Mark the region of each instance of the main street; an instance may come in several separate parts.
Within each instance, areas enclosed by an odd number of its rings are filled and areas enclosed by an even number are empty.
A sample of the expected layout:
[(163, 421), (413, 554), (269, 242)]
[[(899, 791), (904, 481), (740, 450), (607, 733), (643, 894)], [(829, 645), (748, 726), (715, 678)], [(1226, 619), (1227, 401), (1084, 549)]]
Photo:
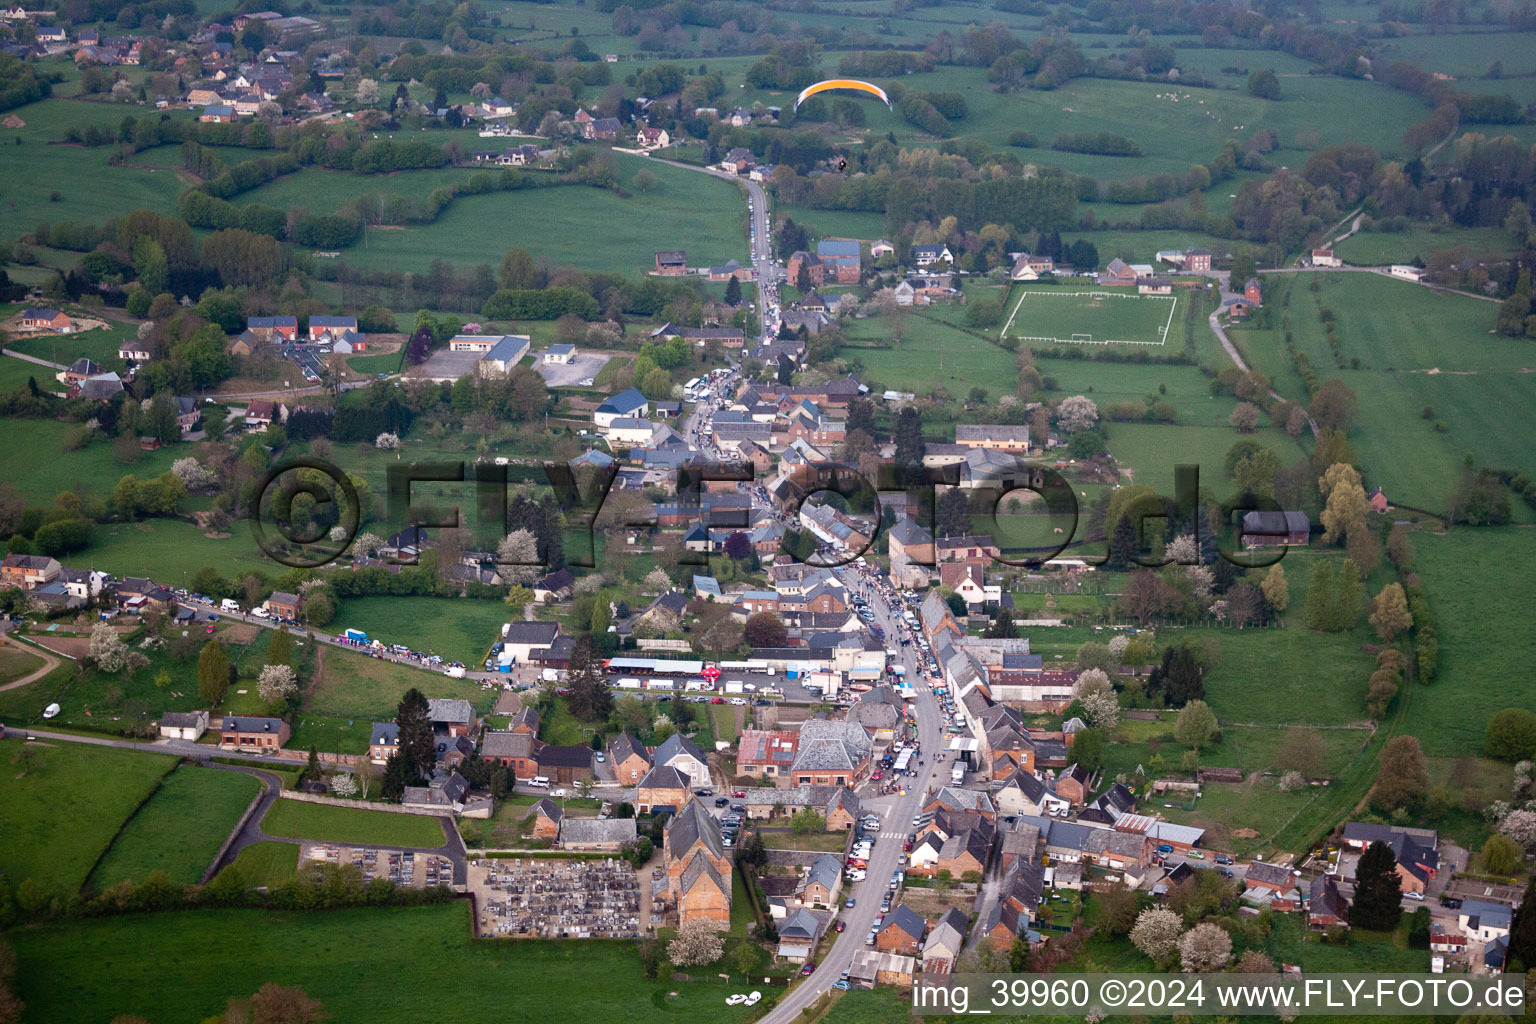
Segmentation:
[(839, 573), (853, 592), (866, 598), (885, 632), (888, 651), (902, 662), (915, 691), (914, 701), (922, 763), (915, 766), (915, 775), (907, 778), (905, 791), (894, 795), (863, 799), (863, 809), (879, 814), (883, 823), (868, 862), (866, 880), (844, 890), (856, 900), (855, 908), (840, 911), (840, 917), (847, 925), (812, 974), (784, 996), (762, 1019), (761, 1024), (786, 1024), (799, 1019), (801, 1011), (832, 988), (858, 951), (866, 949), (865, 938), (879, 910), (880, 899), (895, 872), (902, 866), (904, 836), (913, 831), (912, 820), (922, 809), (943, 744), (944, 735), (938, 704), (918, 667), (913, 648), (900, 645), (901, 610), (899, 599), (888, 602), (879, 588), (867, 580), (859, 566), (849, 566)]

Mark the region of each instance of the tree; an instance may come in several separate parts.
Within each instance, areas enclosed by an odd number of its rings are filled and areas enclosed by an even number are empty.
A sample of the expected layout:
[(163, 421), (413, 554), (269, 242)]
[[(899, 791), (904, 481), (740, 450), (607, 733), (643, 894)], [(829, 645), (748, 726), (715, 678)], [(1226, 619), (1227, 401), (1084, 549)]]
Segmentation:
[(895, 463), (899, 466), (920, 466), (925, 450), (922, 429), (922, 421), (920, 413), (911, 405), (903, 407), (898, 415), (894, 433), (895, 445)]
[(286, 623), (277, 630), (272, 633), (265, 656), (265, 664), (269, 666), (276, 665), (289, 666), (292, 660), (293, 642)]
[(723, 942), (719, 933), (710, 922), (699, 920), (687, 921), (679, 927), (676, 937), (667, 944), (668, 957), (673, 964), (680, 967), (707, 965), (716, 962), (723, 953)]
[(826, 827), (826, 819), (813, 808), (805, 807), (791, 816), (789, 823), (796, 834), (802, 834), (824, 831)]
[(1210, 743), (1217, 733), (1218, 725), (1215, 715), (1203, 700), (1191, 700), (1185, 704), (1177, 719), (1175, 730), (1175, 738), (1179, 743), (1198, 749)]
[(534, 582), (540, 574), (537, 539), (531, 531), (525, 528), (520, 528), (507, 533), (497, 545), (497, 573), (509, 584), (520, 586)]
[(1282, 744), (1282, 765), (1299, 773), (1306, 778), (1317, 778), (1322, 776), (1325, 764), (1326, 748), (1320, 732), (1315, 728), (1304, 725), (1293, 725), (1285, 732)]
[(1341, 431), (1346, 431), (1358, 405), (1356, 395), (1340, 380), (1335, 378), (1322, 383), (1314, 394), (1307, 410), (1319, 426)]
[(1356, 868), (1355, 895), (1350, 914), (1351, 922), (1356, 927), (1379, 931), (1389, 931), (1397, 927), (1401, 914), (1401, 881), (1397, 871), (1397, 859), (1390, 846), (1383, 842), (1377, 841), (1372, 843), (1361, 857)]
[(1138, 920), (1139, 898), (1137, 892), (1123, 883), (1118, 883), (1105, 889), (1099, 890), (1096, 897), (1103, 927), (1112, 935), (1120, 936), (1129, 934)]
[(1369, 620), (1384, 643), (1391, 643), (1397, 634), (1408, 629), (1413, 623), (1404, 591), (1400, 583), (1394, 582), (1384, 586), (1373, 603)]
[(1511, 762), (1517, 762), (1536, 758), (1536, 713), (1524, 708), (1506, 708), (1492, 715), (1485, 729), (1484, 745), (1485, 753), (1490, 757)]
[(370, 107), (376, 104), (379, 98), (379, 86), (377, 81), (369, 78), (363, 78), (358, 83), (356, 90), (356, 98), (358, 103), (365, 107)]
[(1123, 638), (1117, 635), (1108, 646), (1092, 641), (1084, 642), (1075, 653), (1075, 664), (1080, 674), (1074, 685), (1074, 695), (1078, 695), (1084, 680), (1083, 675), (1095, 669), (1104, 677), (1104, 681), (1108, 684), (1108, 673), (1114, 671), (1121, 663), (1113, 644)]
[(1519, 845), (1504, 834), (1495, 833), (1489, 837), (1482, 847), (1483, 869), (1487, 874), (1502, 875), (1513, 875), (1517, 873), (1523, 861), (1524, 855)]
[(1068, 433), (1093, 429), (1099, 421), (1099, 411), (1095, 403), (1085, 396), (1077, 395), (1063, 399), (1057, 408), (1058, 425)]
[(1254, 71), (1249, 77), (1247, 84), (1247, 89), (1250, 95), (1267, 100), (1276, 100), (1280, 99), (1281, 89), (1277, 74), (1270, 68), (1262, 68)]
[(200, 698), (208, 704), (216, 706), (221, 700), (230, 682), (231, 669), (225, 648), (216, 638), (206, 644), (200, 653), (198, 661), (198, 691)]
[(727, 536), (724, 545), (724, 552), (727, 557), (739, 562), (749, 559), (752, 553), (752, 548), (750, 538), (745, 532), (735, 531)]
[(304, 595), (301, 602), (301, 611), (306, 622), (313, 626), (324, 626), (331, 622), (335, 615), (335, 602), (326, 588), (317, 588)]
[(1386, 668), (1379, 668), (1369, 677), (1366, 702), (1368, 712), (1373, 720), (1378, 720), (1382, 718), (1398, 690), (1401, 678), (1396, 671)]
[(1326, 498), (1326, 505), (1321, 517), (1325, 528), (1324, 541), (1331, 544), (1343, 536), (1364, 529), (1367, 515), (1370, 509), (1359, 473), (1353, 466), (1346, 463), (1336, 463), (1328, 467), (1319, 480), (1318, 489)]
[(992, 639), (1012, 639), (1017, 638), (1019, 634), (1011, 610), (1004, 608), (999, 610), (997, 614), (984, 632), (984, 637)]
[(1112, 692), (1112, 685), (1108, 675), (1103, 669), (1095, 667), (1080, 672), (1073, 686), (1072, 693), (1074, 698), (1081, 699), (1092, 693)]
[(1159, 965), (1167, 964), (1179, 947), (1182, 924), (1180, 916), (1172, 911), (1161, 907), (1153, 907), (1142, 911), (1137, 917), (1134, 925), (1129, 934), (1132, 945)]
[(1205, 922), (1197, 925), (1181, 937), (1178, 945), (1182, 969), (1187, 973), (1208, 973), (1223, 970), (1230, 960), (1232, 949), (1231, 936), (1215, 923)]
[(1258, 421), (1258, 408), (1250, 402), (1239, 402), (1229, 417), (1229, 424), (1240, 433), (1252, 433), (1256, 428)]
[[(577, 635), (574, 642), (568, 670), (568, 676), (570, 693), (568, 699), (571, 712), (578, 718), (587, 721), (607, 719), (612, 712), (612, 693), (595, 660), (593, 634), (585, 632)], [(597, 603), (607, 605), (600, 594)]]
[(1402, 734), (1388, 741), (1381, 754), (1380, 768), (1372, 800), (1379, 806), (1392, 810), (1416, 804), (1427, 795), (1429, 786), (1427, 763), (1418, 738)]
[(757, 612), (746, 620), (744, 638), (747, 644), (755, 648), (776, 648), (785, 646), (787, 642), (787, 629), (783, 621), (774, 612)]
[(94, 626), (91, 633), (89, 649), (91, 658), (102, 671), (113, 673), (123, 670), (128, 664), (129, 649), (109, 622), (101, 621)]
[(293, 669), (285, 664), (269, 664), (262, 669), (258, 678), (258, 693), (263, 700), (270, 704), (276, 704), (287, 700), (298, 692), (297, 680)]
[(1499, 824), (1499, 833), (1511, 840), (1524, 851), (1536, 848), (1536, 810), (1517, 809), (1509, 812)]
[[(397, 705), (396, 724), (398, 728), (398, 748), (405, 785), (417, 785), (431, 774), (435, 759), (434, 750), (435, 744), (429, 702), (419, 689), (412, 687), (402, 697)], [(386, 767), (386, 779), (389, 773)]]
[(1073, 736), (1073, 741), (1069, 749), (1074, 762), (1091, 773), (1101, 766), (1103, 745), (1102, 734), (1096, 729), (1079, 729)]
[(733, 307), (740, 306), (742, 299), (742, 292), (739, 280), (733, 275), (727, 283), (724, 293), (723, 299), (725, 303)]
[(1514, 915), (1511, 927), (1509, 953), (1511, 959), (1528, 970), (1536, 967), (1536, 874), (1527, 881), (1521, 905)]
[(332, 1018), (324, 1010), (321, 1002), (310, 997), (300, 988), (280, 986), (274, 983), (266, 983), (252, 996), (246, 999), (231, 999), (220, 1024), (317, 1024)]
[(1277, 612), (1283, 612), (1287, 609), (1289, 601), (1288, 585), (1283, 567), (1278, 561), (1269, 569), (1260, 585), (1261, 592), (1268, 603)]
[(1273, 960), (1261, 950), (1255, 949), (1250, 949), (1242, 953), (1235, 966), (1235, 973), (1242, 974), (1268, 974), (1276, 972)]
[(1080, 700), (1086, 717), (1090, 725), (1107, 734), (1112, 734), (1119, 723), (1120, 711), (1118, 700), (1113, 690), (1099, 690), (1084, 695)]

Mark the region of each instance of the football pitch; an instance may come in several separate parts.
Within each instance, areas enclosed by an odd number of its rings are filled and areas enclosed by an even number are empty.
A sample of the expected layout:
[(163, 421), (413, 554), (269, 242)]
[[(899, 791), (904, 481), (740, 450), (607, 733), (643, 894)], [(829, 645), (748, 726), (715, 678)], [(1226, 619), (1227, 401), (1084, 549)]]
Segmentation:
[(1013, 337), (1022, 342), (1041, 344), (1143, 345), (1162, 346), (1173, 322), (1178, 302), (1177, 295), (1141, 295), (1132, 290), (1065, 290), (1024, 288), (1014, 303), (1002, 331), (1002, 337)]

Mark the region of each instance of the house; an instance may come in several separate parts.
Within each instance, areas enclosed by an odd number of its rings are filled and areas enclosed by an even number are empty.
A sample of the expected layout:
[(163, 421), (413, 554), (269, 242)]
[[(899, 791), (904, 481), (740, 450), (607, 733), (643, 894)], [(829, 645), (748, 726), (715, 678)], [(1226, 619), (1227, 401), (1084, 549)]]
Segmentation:
[(1311, 249), (1310, 259), (1312, 266), (1334, 268), (1342, 266), (1342, 261), (1336, 256), (1331, 248)]
[(1255, 861), (1249, 865), (1245, 877), (1246, 891), (1244, 895), (1249, 902), (1265, 902), (1277, 909), (1293, 909), (1299, 902), (1298, 873), (1288, 867)]
[(1020, 770), (1011, 774), (993, 797), (998, 813), (1009, 816), (1020, 815), (1064, 816), (1070, 811), (1071, 802), (1057, 794), (1051, 786), (1031, 772)]
[(803, 269), (810, 286), (820, 286), (825, 282), (826, 268), (815, 254), (802, 250), (791, 253), (786, 265), (787, 282), (798, 287)]
[(465, 699), (430, 698), (428, 702), (428, 717), (433, 726), (434, 732), (443, 734), (450, 737), (469, 737), (477, 734), (479, 722), (472, 705)]
[(792, 963), (803, 963), (811, 958), (822, 930), (822, 920), (809, 910), (803, 907), (790, 914), (777, 928), (780, 940), (775, 956)]
[(221, 727), (220, 745), (222, 749), (274, 753), (283, 747), (290, 735), (290, 728), (287, 722), (276, 718), (235, 716), (225, 715)]
[(168, 712), (163, 714), (159, 723), (159, 735), (163, 738), (197, 742), (209, 726), (209, 713), (205, 709), (193, 712)]
[(952, 588), (969, 606), (979, 605), (988, 600), (981, 567), (972, 563), (947, 563), (940, 566), (940, 585)]
[(593, 422), (599, 428), (607, 428), (615, 419), (630, 419), (643, 417), (649, 412), (650, 406), (649, 401), (638, 389), (630, 388), (608, 398), (593, 411)]
[(1392, 277), (1416, 283), (1422, 282), (1426, 273), (1424, 269), (1404, 264), (1394, 264), (1389, 267), (1389, 273)]
[(1458, 924), (1460, 929), (1470, 940), (1488, 943), (1510, 934), (1513, 912), (1509, 904), (1477, 899), (1464, 900), (1458, 912)]
[(1219, 311), (1231, 317), (1246, 318), (1252, 311), (1255, 305), (1243, 296), (1236, 296), (1222, 302)]
[(623, 786), (639, 782), (651, 769), (651, 758), (645, 746), (639, 743), (627, 732), (622, 732), (608, 743), (607, 755), (618, 782)]
[(650, 769), (638, 783), (636, 789), (635, 806), (639, 814), (653, 814), (659, 811), (674, 813), (688, 802), (691, 779), (681, 771), (668, 765), (658, 765)]
[(709, 267), (707, 271), (707, 278), (713, 282), (722, 282), (732, 279), (739, 281), (750, 281), (753, 276), (753, 270), (749, 267), (744, 266), (737, 260), (732, 258), (724, 264)]
[(1381, 487), (1377, 486), (1367, 496), (1367, 500), (1372, 510), (1378, 513), (1385, 513), (1391, 506)]
[(1211, 268), (1211, 252), (1206, 249), (1191, 249), (1185, 261), (1185, 269), (1194, 273), (1208, 273)]
[(44, 555), (8, 554), (0, 564), (0, 584), (7, 588), (18, 588), (24, 590), (32, 590), (49, 583), (56, 579), (61, 573), (60, 563), (54, 558)]
[(234, 106), (229, 104), (210, 104), (204, 108), (197, 121), (204, 123), (232, 123), (236, 118), (236, 112)]
[(913, 519), (902, 517), (887, 531), (888, 555), (894, 560), (899, 557), (923, 565), (932, 565), (935, 559), (934, 542), (932, 534)]
[(638, 131), (638, 141), (642, 149), (649, 150), (663, 149), (671, 145), (671, 138), (666, 129), (643, 126)]
[(122, 341), (118, 348), (118, 358), (128, 362), (145, 362), (151, 358), (150, 349), (141, 341), (130, 339)]
[(278, 406), (272, 400), (253, 399), (248, 404), (244, 417), (245, 426), (248, 431), (257, 431), (264, 430), (272, 424), (279, 416)]
[(502, 635), (503, 652), (511, 652), (514, 662), (525, 663), (533, 659), (537, 652), (550, 648), (559, 636), (559, 623), (524, 620), (519, 620), (507, 624)]
[(729, 151), (717, 166), (721, 170), (740, 175), (749, 171), (756, 163), (755, 157), (749, 149), (742, 147), (735, 147)]
[(737, 774), (758, 778), (783, 779), (787, 783), (790, 777), (790, 769), (796, 757), (800, 736), (799, 730), (769, 730), (747, 729), (742, 732), (738, 743), (737, 764)]
[(857, 723), (812, 719), (802, 724), (798, 751), (791, 767), (792, 785), (823, 785), (856, 786), (868, 775), (872, 745), (867, 731)]
[(969, 928), (969, 918), (962, 910), (951, 907), (930, 930), (923, 944), (921, 958), (924, 975), (952, 973), (954, 965), (963, 951), (965, 941)]
[(592, 749), (585, 745), (550, 745), (540, 747), (535, 756), (539, 773), (557, 784), (572, 784), (580, 780), (590, 780), (594, 777)]
[(842, 864), (840, 858), (831, 854), (824, 854), (816, 859), (809, 867), (800, 891), (800, 898), (802, 903), (809, 906), (836, 907), (836, 899), (842, 883)]
[(564, 812), (560, 806), (547, 798), (541, 798), (531, 808), (534, 819), (533, 834), (535, 838), (553, 841), (558, 839)]
[(293, 622), (298, 621), (300, 614), (300, 599), (297, 595), (280, 591), (273, 591), (266, 602), (266, 608), (271, 615), (279, 620)]
[(1312, 879), (1309, 887), (1308, 916), (1308, 927), (1320, 930), (1335, 926), (1348, 926), (1348, 904), (1339, 891), (1336, 878), (1330, 875), (1320, 875)]
[(308, 338), (311, 343), (329, 342), (338, 338), (345, 332), (357, 333), (358, 325), (356, 316), (310, 316), (308, 326)]
[(1121, 259), (1116, 256), (1098, 276), (1098, 285), (1105, 287), (1127, 287), (1134, 286), (1138, 280), (1135, 270)]
[(1081, 806), (1086, 802), (1090, 788), (1090, 775), (1081, 765), (1073, 764), (1062, 771), (1056, 781), (1055, 788), (1058, 795), (1067, 800), (1074, 806)]
[(834, 281), (841, 284), (857, 284), (861, 275), (860, 247), (857, 239), (823, 238), (818, 242), (816, 255), (826, 269), (823, 276), (830, 274)]
[(196, 398), (188, 396), (179, 396), (174, 399), (177, 406), (177, 421), (183, 435), (190, 433), (197, 428), (201, 420), (202, 413), (200, 403)]
[(922, 942), (927, 930), (927, 921), (903, 902), (895, 906), (885, 917), (877, 932), (875, 948), (880, 951), (916, 957), (922, 947)]
[(1310, 541), (1310, 521), (1305, 512), (1291, 510), (1287, 511), (1248, 511), (1243, 515), (1242, 540), (1245, 547), (1254, 548), (1265, 546), (1306, 546)]
[(540, 775), (537, 754), (540, 744), (530, 733), (514, 731), (488, 730), (482, 735), (481, 754), (482, 760), (508, 768), (512, 771), (514, 778), (525, 780)]
[(543, 355), (543, 363), (550, 364), (568, 365), (574, 360), (577, 354), (576, 346), (572, 344), (556, 344), (550, 346)]
[(270, 343), (295, 342), (298, 336), (298, 324), (297, 317), (293, 315), (284, 316), (247, 317), (247, 330), (251, 332), (261, 341)]
[(371, 725), (368, 757), (374, 764), (383, 765), (399, 750), (399, 726), (393, 722), (375, 722)]
[(1248, 280), (1244, 285), (1244, 299), (1251, 305), (1256, 307), (1262, 304), (1262, 284), (1257, 277)]
[(637, 833), (636, 821), (632, 818), (594, 818), (563, 816), (559, 826), (559, 845), (563, 850), (604, 852), (617, 853), (636, 840)]
[(850, 986), (865, 989), (872, 989), (878, 984), (890, 985), (904, 989), (911, 989), (914, 983), (914, 974), (916, 967), (916, 957), (865, 949), (856, 952), (848, 968)]
[(79, 357), (57, 377), (61, 382), (67, 385), (76, 385), (86, 380), (101, 374), (103, 369), (95, 361), (85, 357)]
[(696, 797), (666, 822), (662, 845), (665, 868), (678, 910), (680, 925), (699, 919), (723, 926), (728, 926), (732, 899), (731, 888), (732, 864), (722, 841), (719, 823)]
[(69, 390), (68, 395), (102, 403), (108, 402), (125, 390), (123, 382), (116, 372), (108, 372), (88, 378)]
[(540, 715), (536, 708), (529, 706), (524, 706), (518, 710), (512, 720), (510, 731), (536, 737), (540, 727)]
[(911, 248), (911, 257), (916, 267), (923, 268), (942, 262), (953, 263), (953, 255), (946, 245), (939, 245), (916, 245)]
[(859, 799), (852, 789), (846, 786), (835, 787), (832, 797), (827, 801), (824, 816), (827, 831), (852, 831), (862, 816), (862, 807)]
[(654, 252), (654, 273), (664, 276), (681, 276), (687, 274), (686, 250), (663, 250)]
[(541, 577), (534, 585), (533, 592), (535, 600), (542, 603), (549, 603), (567, 599), (572, 595), (575, 581), (574, 575), (567, 569), (561, 569)]
[(1171, 296), (1173, 284), (1170, 278), (1163, 276), (1144, 276), (1137, 279), (1137, 290), (1139, 295)]
[(99, 594), (111, 578), (105, 573), (97, 570), (74, 569), (62, 566), (59, 578), (71, 598), (81, 602), (91, 601)]
[(622, 128), (622, 123), (616, 118), (610, 117), (594, 118), (583, 126), (583, 135), (585, 139), (613, 141), (617, 139)]
[(690, 785), (695, 788), (706, 787), (711, 783), (706, 755), (693, 741), (675, 733), (652, 751), (652, 760), (655, 765), (669, 766), (677, 769), (688, 777)]

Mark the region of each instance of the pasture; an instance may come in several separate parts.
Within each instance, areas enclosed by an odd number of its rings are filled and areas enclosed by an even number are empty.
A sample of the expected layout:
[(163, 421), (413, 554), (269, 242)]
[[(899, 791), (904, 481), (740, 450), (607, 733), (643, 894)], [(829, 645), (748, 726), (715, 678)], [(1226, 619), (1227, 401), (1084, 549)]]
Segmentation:
[[(120, 462), (111, 443), (100, 439), (73, 451), (66, 450), (66, 437), (73, 424), (44, 420), (0, 418), (0, 432), (7, 440), (0, 450), (0, 478), (12, 484), (30, 504), (52, 505), (60, 491), (83, 485), (108, 493), (121, 477), (130, 473), (140, 478), (167, 472), (176, 458), (188, 453), (173, 445), (146, 452), (134, 449), (137, 460), (131, 464)], [(47, 368), (30, 365), (29, 373), (47, 374)]]
[(459, 660), (472, 668), (476, 668), (511, 616), (507, 607), (498, 601), (417, 597), (346, 598), (339, 607), (337, 621), (346, 627), (361, 629), (374, 639), (406, 645), (417, 651), (437, 654), (449, 660)]
[(62, 741), (27, 741), (9, 738), (0, 742), (0, 757), (6, 766), (0, 773), (0, 805), (5, 808), (6, 827), (0, 830), (0, 871), (13, 887), (32, 877), (53, 894), (65, 898), (83, 885), (96, 860), (108, 849), (121, 826), (156, 789), (176, 765), (177, 758)]
[[(359, 728), (367, 731), (369, 716), (392, 719), (400, 699), (409, 688), (419, 688), (430, 697), (465, 698), (478, 705), (490, 703), (477, 682), (450, 678), (441, 674), (343, 649), (324, 647), (318, 653), (319, 675), (306, 693), (304, 711), (360, 718)], [(374, 600), (435, 600), (431, 599), (369, 599)], [(322, 749), (336, 749), (327, 744)]]
[[(273, 572), (279, 566), (259, 550), (247, 523), (238, 522), (229, 527), (228, 537), (211, 537), (192, 522), (181, 519), (152, 519), (131, 523), (100, 524), (95, 528), (91, 546), (82, 555), (98, 568), (120, 575), (150, 576), (181, 587), (185, 578), (203, 567), (213, 566), (226, 575), (247, 572)], [(144, 454), (150, 456), (169, 451), (177, 458), (182, 455), (173, 448)]]
[(299, 847), (296, 843), (268, 841), (254, 843), (241, 849), (233, 862), (220, 871), (237, 870), (248, 885), (272, 887), (283, 884), (296, 875)]
[(1441, 231), (1416, 229), (1400, 232), (1359, 232), (1334, 247), (1336, 255), (1349, 264), (1364, 266), (1379, 266), (1395, 263), (1411, 262), (1416, 258), (1424, 262), (1437, 252), (1450, 251), (1459, 258), (1494, 259), (1505, 257), (1513, 251), (1508, 234), (1499, 228), (1452, 228)]
[(152, 871), (162, 870), (174, 884), (187, 885), (199, 882), (219, 848), (261, 786), (253, 776), (222, 769), (182, 765), (165, 778), (158, 789), (123, 828), (91, 875), (90, 884), (99, 891), (121, 881), (142, 882)]
[[(222, 910), (116, 917), (51, 925), (8, 935), (18, 955), (19, 994), (35, 1024), (106, 1020), (125, 1013), (145, 1015), (159, 1024), (194, 1024), (222, 1012), (228, 998), (247, 996), (274, 978), (302, 988), (340, 1022), (378, 1018), (382, 979), (410, 977), (411, 983), (389, 987), (389, 1018), (403, 1020), (440, 1018), (444, 1006), (464, 1002), (464, 978), (475, 978), (474, 1019), (512, 1019), (529, 1024), (559, 1024), (574, 1019), (621, 1018), (639, 1024), (739, 1024), (753, 1011), (725, 1006), (725, 996), (739, 988), (713, 978), (700, 982), (646, 981), (634, 944), (617, 942), (480, 942), (472, 939), (467, 903), (414, 908), (371, 908), (310, 913)], [(434, 960), (455, 965), (452, 971), (420, 971), (427, 950)]]
[(274, 803), (260, 824), (266, 834), (277, 837), (371, 846), (387, 845), (435, 849), (445, 843), (443, 830), (437, 819), (431, 816), (373, 811), (355, 808), (313, 804), (292, 800), (280, 799)]
[(1015, 338), (1034, 345), (1063, 344), (1105, 345), (1120, 344), (1163, 347), (1175, 325), (1180, 296), (1143, 296), (1130, 289), (1097, 289), (1079, 288), (1070, 284), (1059, 288), (1019, 288), (1000, 336)]

